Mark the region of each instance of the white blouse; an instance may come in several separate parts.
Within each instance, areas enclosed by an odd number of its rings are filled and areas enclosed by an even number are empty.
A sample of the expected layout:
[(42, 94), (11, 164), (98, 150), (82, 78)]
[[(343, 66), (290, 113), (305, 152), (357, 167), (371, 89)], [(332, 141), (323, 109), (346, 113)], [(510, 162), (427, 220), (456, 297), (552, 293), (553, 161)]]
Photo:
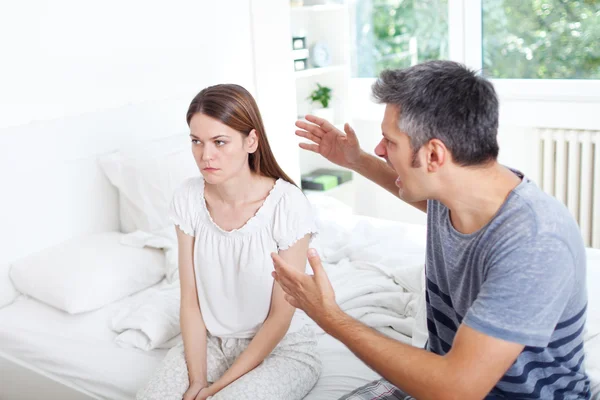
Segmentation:
[[(202, 177), (195, 177), (187, 180), (175, 191), (170, 208), (170, 218), (184, 233), (195, 237), (194, 254), (194, 267), (200, 307), (205, 325), (209, 333), (216, 337), (253, 338), (268, 315), (274, 281), (271, 274), (274, 269), (270, 253), (288, 248), (307, 234), (314, 235), (317, 231), (315, 216), (311, 205), (299, 188), (279, 178), (259, 209), (241, 228), (226, 232), (215, 224), (208, 211), (204, 197), (204, 181)], [(306, 324), (306, 315), (296, 310), (288, 333), (296, 331)]]

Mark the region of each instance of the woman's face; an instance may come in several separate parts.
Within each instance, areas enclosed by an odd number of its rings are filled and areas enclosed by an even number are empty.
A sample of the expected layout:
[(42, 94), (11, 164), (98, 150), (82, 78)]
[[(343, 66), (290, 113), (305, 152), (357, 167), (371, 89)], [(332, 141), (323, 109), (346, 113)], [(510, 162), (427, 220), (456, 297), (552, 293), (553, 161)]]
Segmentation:
[(192, 151), (196, 162), (206, 182), (212, 184), (218, 184), (238, 175), (249, 167), (248, 158), (250, 153), (256, 152), (257, 138), (254, 130), (247, 136), (236, 130), (224, 124), (220, 121), (201, 113), (197, 113), (190, 119), (190, 136), (192, 144)]

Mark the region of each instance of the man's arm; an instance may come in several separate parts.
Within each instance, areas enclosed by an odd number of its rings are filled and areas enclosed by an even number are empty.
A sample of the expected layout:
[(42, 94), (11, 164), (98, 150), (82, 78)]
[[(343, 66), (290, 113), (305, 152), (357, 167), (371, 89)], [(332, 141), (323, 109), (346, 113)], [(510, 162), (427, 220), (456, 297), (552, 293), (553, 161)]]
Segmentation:
[[(404, 201), (399, 195), (399, 191), (395, 184), (397, 173), (382, 160), (361, 150), (356, 133), (347, 122), (344, 126), (344, 132), (340, 131), (332, 124), (326, 120), (312, 115), (305, 115), (309, 122), (297, 121), (296, 126), (301, 129), (296, 131), (296, 135), (312, 141), (312, 143), (299, 143), (300, 148), (319, 154), (331, 162), (346, 168), (351, 169), (377, 184)], [(412, 203), (406, 202), (424, 212), (428, 209), (426, 201)]]
[(414, 202), (412, 203), (406, 201), (400, 197), (398, 187), (394, 184), (398, 174), (380, 158), (362, 151), (361, 152), (358, 163), (354, 165), (352, 169), (366, 178), (372, 181), (388, 191), (408, 204), (424, 212), (427, 212), (427, 201)]
[(521, 352), (524, 346), (519, 344), (508, 342), (485, 335), (463, 324), (459, 329), (450, 352), (443, 357), (389, 338), (370, 328), (341, 312), (335, 319), (330, 319), (322, 328), (343, 343), (363, 361), (390, 382), (412, 396), (420, 400), (429, 399), (483, 399), (501, 378)]
[(274, 277), (286, 293), (286, 300), (296, 307), (301, 309), (328, 333), (342, 342), (364, 362), (392, 383), (419, 400), (428, 399), (480, 399), (485, 397), (501, 378), (522, 351), (525, 346), (498, 339), (475, 330), (464, 324), (460, 326), (453, 342), (451, 351), (443, 357), (412, 346), (401, 343), (385, 336), (355, 320), (343, 312), (336, 303), (334, 291), (316, 252), (310, 248), (308, 258), (315, 275), (303, 274), (290, 266), (276, 254), (272, 255), (275, 267)]

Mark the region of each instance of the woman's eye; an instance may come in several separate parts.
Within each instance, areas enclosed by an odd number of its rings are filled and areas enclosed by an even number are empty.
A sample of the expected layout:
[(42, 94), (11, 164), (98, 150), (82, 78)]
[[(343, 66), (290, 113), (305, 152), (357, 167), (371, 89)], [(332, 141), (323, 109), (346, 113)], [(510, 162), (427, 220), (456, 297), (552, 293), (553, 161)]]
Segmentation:
[(193, 139), (190, 141), (194, 144), (199, 144), (200, 143), (199, 140), (195, 139)]
[(219, 147), (225, 145), (225, 142), (221, 140), (217, 140), (216, 142), (215, 140), (215, 144)]

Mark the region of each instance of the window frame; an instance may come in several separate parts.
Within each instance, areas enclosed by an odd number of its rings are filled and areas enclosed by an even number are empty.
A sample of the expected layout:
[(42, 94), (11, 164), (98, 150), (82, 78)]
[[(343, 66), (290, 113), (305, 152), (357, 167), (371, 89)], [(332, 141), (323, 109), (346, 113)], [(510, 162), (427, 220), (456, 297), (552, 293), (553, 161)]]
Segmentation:
[[(491, 79), (494, 86), (501, 100), (552, 102), (590, 103), (600, 103), (600, 79)], [(448, 35), (449, 59), (461, 63), (479, 72), (483, 68), (482, 37), (482, 0), (448, 0)], [(351, 80), (351, 93), (364, 99), (370, 97), (370, 87), (376, 78), (353, 78)], [(363, 114), (369, 110), (374, 111), (374, 107), (368, 105), (358, 99), (354, 104), (353, 111)]]
[[(593, 102), (600, 101), (600, 80), (596, 79), (498, 79), (492, 78), (491, 80), (500, 96), (506, 99), (523, 100)], [(449, 58), (462, 63), (476, 70), (481, 70), (483, 66), (483, 56), (482, 52), (483, 42), (482, 17), (483, 7), (482, 0), (448, 0), (449, 14)]]

